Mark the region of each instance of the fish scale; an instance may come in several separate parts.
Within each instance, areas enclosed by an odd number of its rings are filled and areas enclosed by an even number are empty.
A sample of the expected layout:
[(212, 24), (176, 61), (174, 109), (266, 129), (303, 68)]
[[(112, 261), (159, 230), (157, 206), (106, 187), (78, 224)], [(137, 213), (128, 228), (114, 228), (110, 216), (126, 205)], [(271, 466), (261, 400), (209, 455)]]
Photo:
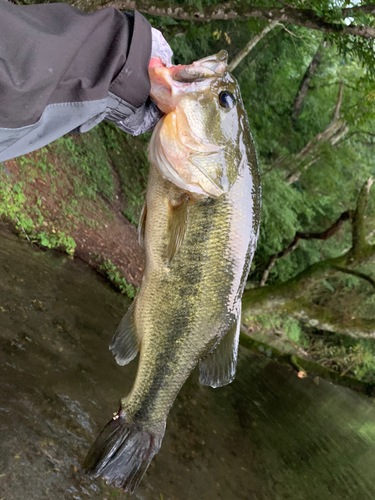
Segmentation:
[[(154, 130), (149, 149), (150, 169), (145, 204), (140, 223), (140, 232), (146, 253), (146, 263), (140, 291), (116, 333), (111, 348), (119, 364), (125, 364), (140, 353), (137, 375), (131, 392), (121, 400), (120, 410), (103, 430), (87, 456), (83, 467), (93, 476), (99, 475), (130, 492), (134, 491), (153, 457), (160, 448), (169, 411), (181, 387), (195, 366), (200, 363), (200, 383), (217, 387), (233, 381), (236, 366), (242, 295), (258, 237), (260, 206), (260, 184), (256, 155), (237, 82), (226, 70), (226, 55), (220, 54), (198, 61), (189, 67), (155, 68), (151, 71), (152, 97), (166, 114)], [(223, 102), (225, 106), (219, 103), (222, 92), (230, 93)], [(202, 78), (209, 68), (210, 77)], [(225, 109), (228, 104), (233, 103), (233, 109)], [(186, 73), (190, 80), (184, 82)]]

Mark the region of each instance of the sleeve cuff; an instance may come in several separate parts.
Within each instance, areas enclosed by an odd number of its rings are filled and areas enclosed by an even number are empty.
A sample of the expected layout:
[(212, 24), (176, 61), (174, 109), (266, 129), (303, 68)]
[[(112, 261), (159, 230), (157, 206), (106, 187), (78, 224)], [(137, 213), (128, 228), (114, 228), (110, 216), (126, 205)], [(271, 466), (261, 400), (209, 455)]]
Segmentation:
[(134, 11), (134, 25), (132, 38), (126, 62), (124, 66), (109, 88), (110, 92), (135, 108), (141, 107), (146, 101), (149, 95), (151, 87), (148, 71), (148, 65), (150, 60), (152, 45), (151, 27), (147, 20), (137, 11)]

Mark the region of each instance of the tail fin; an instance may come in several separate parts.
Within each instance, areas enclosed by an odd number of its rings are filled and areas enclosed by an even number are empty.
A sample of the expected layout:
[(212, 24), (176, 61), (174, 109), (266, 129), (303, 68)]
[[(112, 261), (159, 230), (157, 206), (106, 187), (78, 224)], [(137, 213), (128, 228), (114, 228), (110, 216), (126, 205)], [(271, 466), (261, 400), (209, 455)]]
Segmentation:
[(127, 423), (120, 409), (119, 414), (114, 417), (104, 428), (89, 451), (85, 459), (82, 467), (84, 472), (91, 477), (95, 477), (102, 476), (108, 484), (114, 483), (114, 486), (123, 488), (125, 492), (133, 493), (137, 488), (154, 455), (159, 451), (164, 434), (165, 425), (160, 433), (154, 433), (142, 428), (141, 424)]

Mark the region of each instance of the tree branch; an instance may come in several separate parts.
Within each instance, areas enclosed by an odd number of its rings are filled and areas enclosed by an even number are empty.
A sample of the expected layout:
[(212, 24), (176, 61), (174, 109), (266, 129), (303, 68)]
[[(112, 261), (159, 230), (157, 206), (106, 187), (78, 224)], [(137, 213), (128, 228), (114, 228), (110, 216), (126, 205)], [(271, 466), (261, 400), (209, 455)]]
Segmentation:
[(323, 280), (337, 276), (340, 272), (337, 268), (355, 269), (364, 264), (375, 261), (375, 245), (367, 245), (361, 252), (354, 257), (351, 250), (342, 256), (315, 263), (310, 266), (292, 278), (280, 284), (254, 288), (244, 292), (242, 301), (244, 314), (259, 314), (267, 312), (281, 310), (289, 314), (293, 315), (293, 308), (286, 312), (285, 305), (293, 302), (303, 296), (308, 294), (317, 284)]
[(337, 333), (355, 338), (375, 338), (375, 320), (371, 319), (355, 318), (353, 317), (349, 318), (343, 313), (338, 314), (324, 307), (314, 304), (309, 300), (300, 299), (285, 306), (287, 310), (293, 309), (292, 315), (297, 319), (312, 327), (325, 331)]
[(298, 90), (294, 100), (291, 114), (291, 118), (294, 128), (302, 111), (303, 103), (307, 95), (308, 91), (310, 87), (311, 80), (317, 69), (319, 67), (323, 51), (326, 45), (326, 42), (322, 42), (324, 43), (320, 44), (307, 69), (302, 79)]
[(367, 181), (363, 186), (359, 194), (357, 205), (352, 221), (352, 247), (351, 251), (354, 256), (361, 253), (363, 249), (367, 247), (368, 245), (366, 238), (364, 219), (365, 214), (367, 205), (368, 197), (370, 190), (374, 180), (370, 177)]
[[(295, 157), (293, 164), (297, 163), (300, 165), (299, 170), (295, 168), (286, 176), (286, 183), (289, 185), (297, 181), (301, 176), (302, 171), (301, 166), (302, 165), (303, 170), (307, 170), (319, 157), (318, 152), (321, 145), (328, 142), (333, 146), (339, 142), (347, 133), (349, 131), (349, 127), (348, 123), (341, 119), (339, 115), (342, 103), (344, 83), (340, 81), (340, 86), (332, 119), (330, 123), (323, 132), (321, 132), (312, 139), (306, 145)], [(283, 159), (280, 163), (281, 164), (285, 163)]]
[[(121, 0), (107, 2), (103, 0), (101, 7), (110, 6), (115, 7), (121, 10), (131, 10), (135, 9), (153, 16), (163, 16), (176, 19), (201, 21), (224, 20), (253, 17), (265, 19), (269, 21), (274, 21), (286, 22), (311, 29), (329, 33), (346, 34), (371, 39), (375, 38), (375, 28), (370, 26), (350, 25), (328, 21), (310, 9), (299, 9), (285, 5), (283, 8), (241, 5), (229, 2), (199, 8), (193, 5), (181, 4), (171, 4), (167, 2), (156, 2), (152, 0), (139, 0), (135, 1)], [(349, 17), (354, 17), (358, 14), (375, 15), (375, 3), (346, 9), (342, 9), (342, 20)], [(90, 10), (90, 5), (84, 0), (77, 0), (72, 2), (75, 6), (83, 10)], [(335, 12), (327, 9), (326, 16), (334, 16)]]
[(363, 273), (357, 271), (339, 267), (339, 266), (334, 267), (341, 272), (344, 273), (356, 276), (357, 277), (361, 278), (367, 281), (375, 288), (375, 280), (369, 276)]
[[(242, 299), (243, 313), (259, 314), (270, 311), (280, 311), (292, 315), (297, 313), (292, 307), (300, 308), (297, 303), (312, 289), (321, 281), (336, 276), (340, 273), (339, 268), (354, 270), (362, 265), (375, 260), (375, 245), (370, 245), (366, 240), (364, 221), (365, 212), (370, 188), (372, 184), (371, 177), (364, 185), (360, 191), (352, 221), (352, 248), (342, 256), (325, 260), (313, 264), (292, 278), (282, 283), (263, 287), (259, 287), (245, 291)], [(375, 338), (375, 327), (372, 331)], [(358, 328), (358, 332), (362, 331)]]
[(352, 211), (347, 211), (342, 213), (338, 219), (326, 230), (322, 232), (303, 232), (297, 231), (293, 241), (287, 248), (271, 256), (268, 264), (262, 276), (260, 283), (260, 287), (264, 286), (268, 278), (269, 274), (277, 259), (285, 257), (297, 248), (298, 244), (301, 239), (308, 240), (315, 239), (326, 240), (330, 238), (337, 233), (345, 221), (349, 220), (352, 216)]
[(334, 112), (332, 117), (332, 121), (339, 120), (339, 116), (342, 103), (343, 93), (344, 84), (341, 80), (338, 95), (338, 96), (335, 107)]
[(264, 36), (276, 26), (280, 23), (277, 21), (271, 21), (263, 30), (252, 38), (245, 46), (234, 58), (228, 65), (228, 69), (231, 73), (238, 65), (248, 54)]
[(240, 333), (240, 345), (254, 353), (259, 355), (266, 356), (270, 359), (279, 363), (289, 365), (299, 373), (298, 368), (303, 369), (307, 376), (316, 376), (334, 383), (351, 389), (371, 397), (375, 397), (375, 385), (367, 382), (363, 382), (357, 379), (326, 368), (317, 362), (311, 361), (293, 354), (287, 354), (263, 342), (260, 342), (254, 339), (247, 333)]
[(370, 240), (373, 239), (371, 238), (375, 236), (375, 230), (372, 230), (366, 237), (366, 242), (369, 243), (370, 243)]

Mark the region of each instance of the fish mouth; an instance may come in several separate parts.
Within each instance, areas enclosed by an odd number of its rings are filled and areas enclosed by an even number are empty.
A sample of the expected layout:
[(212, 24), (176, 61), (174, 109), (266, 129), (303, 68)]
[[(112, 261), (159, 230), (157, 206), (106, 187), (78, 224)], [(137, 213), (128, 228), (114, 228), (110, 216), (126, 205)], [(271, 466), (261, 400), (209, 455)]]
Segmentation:
[(151, 87), (150, 96), (162, 112), (168, 113), (174, 110), (178, 105), (179, 100), (188, 93), (200, 91), (210, 87), (213, 80), (223, 75), (227, 70), (227, 63), (228, 55), (226, 51), (222, 50), (218, 54), (196, 61), (189, 65), (184, 65), (172, 66), (168, 69), (162, 62), (158, 63), (152, 62), (149, 67), (149, 75), (151, 83)]
[(227, 68), (228, 53), (224, 50), (221, 50), (218, 54), (201, 59), (189, 65), (180, 65), (171, 67), (171, 75), (173, 80), (182, 83), (189, 83), (201, 81), (215, 77), (222, 76), (225, 72)]

